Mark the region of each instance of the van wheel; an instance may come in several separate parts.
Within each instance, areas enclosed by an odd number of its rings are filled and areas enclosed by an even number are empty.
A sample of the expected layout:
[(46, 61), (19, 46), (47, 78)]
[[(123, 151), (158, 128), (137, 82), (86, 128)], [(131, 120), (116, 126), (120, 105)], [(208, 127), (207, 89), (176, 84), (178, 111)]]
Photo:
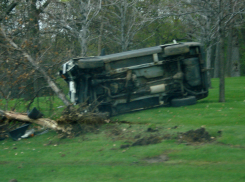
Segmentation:
[(188, 96), (190, 97), (180, 98), (176, 98), (171, 100), (171, 106), (174, 107), (179, 107), (188, 105), (192, 105), (196, 104), (196, 97), (194, 96)]

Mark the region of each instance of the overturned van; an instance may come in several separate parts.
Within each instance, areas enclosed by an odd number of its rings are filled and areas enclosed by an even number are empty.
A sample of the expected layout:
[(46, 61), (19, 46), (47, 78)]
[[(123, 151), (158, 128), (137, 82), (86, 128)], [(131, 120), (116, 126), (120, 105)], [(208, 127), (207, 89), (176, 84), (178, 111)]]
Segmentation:
[(152, 107), (163, 106), (175, 106), (173, 107), (195, 104), (197, 100), (204, 98), (208, 96), (208, 90), (207, 73), (205, 61), (205, 54), (202, 45), (196, 42), (189, 42), (185, 43), (179, 43), (163, 45), (119, 53), (102, 56), (77, 58), (72, 59), (64, 64), (60, 73), (69, 86), (69, 93), (71, 101), (76, 104), (86, 102), (90, 104), (95, 102), (99, 103), (98, 109), (102, 112), (109, 112), (112, 116), (118, 114), (140, 109), (144, 109)]

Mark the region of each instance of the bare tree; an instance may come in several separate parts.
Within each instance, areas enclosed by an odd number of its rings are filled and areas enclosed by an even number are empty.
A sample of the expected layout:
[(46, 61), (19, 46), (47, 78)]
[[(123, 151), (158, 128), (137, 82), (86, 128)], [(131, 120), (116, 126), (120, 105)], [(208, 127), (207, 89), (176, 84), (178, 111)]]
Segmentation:
[[(103, 22), (105, 22), (104, 27), (107, 40), (118, 47), (118, 50), (113, 50), (116, 52), (125, 51), (129, 49), (129, 48), (133, 46), (133, 41), (136, 35), (139, 34), (142, 29), (153, 22), (158, 18), (159, 18), (158, 14), (154, 14), (154, 12), (158, 11), (157, 4), (153, 3), (152, 1), (126, 0), (117, 1), (113, 0), (106, 0), (103, 6), (104, 18)], [(150, 33), (154, 35), (154, 32)]]
[[(226, 75), (230, 77), (239, 77), (241, 74), (240, 52), (239, 49), (239, 41), (238, 34), (239, 36), (238, 30), (240, 26), (244, 21), (241, 15), (238, 15), (234, 18), (233, 18), (227, 28), (227, 48), (226, 67)], [(232, 8), (236, 2), (230, 0), (229, 3), (231, 5), (229, 9), (230, 14), (231, 13), (235, 10)], [(237, 9), (238, 9), (238, 7), (234, 7)]]
[(220, 82), (219, 97), (219, 101), (221, 102), (225, 102), (225, 60), (224, 56), (225, 52), (224, 43), (226, 35), (227, 28), (228, 28), (230, 24), (231, 26), (233, 21), (236, 17), (238, 15), (241, 13), (245, 12), (245, 10), (244, 1), (236, 1), (232, 2), (232, 0), (218, 0), (218, 21), (217, 23), (218, 37), (220, 44), (219, 63), (220, 69), (219, 74)]
[[(88, 42), (92, 39), (91, 26), (94, 20), (100, 12), (102, 0), (79, 0), (81, 1), (73, 0), (69, 0), (71, 1), (61, 2), (57, 1), (51, 5), (52, 10), (48, 9), (45, 12), (48, 17), (46, 22), (47, 26), (55, 26), (56, 32), (65, 32), (76, 39), (79, 42), (80, 50), (77, 56), (86, 56), (88, 49)], [(53, 35), (55, 36), (55, 32)]]
[[(178, 8), (178, 12), (183, 14), (184, 12), (186, 13), (185, 18), (189, 19), (188, 23), (191, 24), (193, 29), (196, 30), (191, 35), (196, 35), (196, 39), (201, 41), (207, 46), (207, 50), (211, 51), (210, 45), (217, 44), (216, 52), (218, 53), (215, 65), (217, 65), (215, 68), (215, 75), (218, 75), (220, 79), (220, 92), (219, 101), (224, 103), (225, 99), (225, 77), (224, 79), (225, 73), (225, 66), (224, 53), (225, 49), (224, 47), (224, 43), (227, 33), (228, 27), (233, 26), (234, 19), (239, 15), (245, 11), (244, 2), (245, 1), (239, 0), (182, 0), (175, 3), (179, 5), (177, 6), (182, 5), (182, 7)], [(210, 66), (210, 52), (208, 52), (207, 66)], [(181, 8), (184, 6), (186, 8)]]
[[(62, 92), (57, 86), (52, 77), (48, 72), (48, 70), (41, 65), (42, 59), (41, 61), (42, 56), (39, 51), (40, 47), (39, 45), (40, 41), (39, 37), (40, 29), (40, 15), (50, 2), (50, 0), (44, 1), (40, 1), (32, 0), (30, 4), (20, 2), (12, 3), (7, 2), (6, 7), (4, 13), (1, 18), (0, 40), (2, 38), (1, 45), (4, 51), (2, 55), (5, 56), (1, 62), (1, 69), (10, 74), (8, 74), (1, 77), (1, 81), (5, 82), (5, 80), (12, 82), (5, 83), (5, 90), (1, 90), (2, 95), (6, 98), (9, 92), (11, 92), (11, 88), (9, 85), (16, 85), (14, 90), (20, 93), (24, 90), (18, 88), (18, 82), (22, 84), (24, 79), (26, 82), (26, 86), (29, 85), (28, 81), (32, 77), (34, 73), (37, 73), (43, 78), (47, 81), (47, 83), (64, 103), (65, 105), (69, 105), (70, 103)], [(29, 95), (33, 91), (28, 90)], [(5, 69), (7, 65), (10, 69)], [(3, 65), (7, 60), (7, 64)], [(23, 15), (18, 13), (23, 12)], [(18, 10), (16, 8), (18, 4)], [(38, 79), (34, 79), (35, 82)]]
[(2, 35), (6, 40), (12, 47), (12, 48), (17, 50), (21, 52), (24, 57), (25, 57), (35, 70), (41, 73), (47, 82), (48, 84), (56, 94), (63, 102), (66, 106), (70, 105), (70, 103), (66, 98), (63, 92), (61, 91), (53, 80), (39, 64), (24, 50), (22, 49), (7, 36), (5, 27), (3, 26), (1, 26), (1, 33)]

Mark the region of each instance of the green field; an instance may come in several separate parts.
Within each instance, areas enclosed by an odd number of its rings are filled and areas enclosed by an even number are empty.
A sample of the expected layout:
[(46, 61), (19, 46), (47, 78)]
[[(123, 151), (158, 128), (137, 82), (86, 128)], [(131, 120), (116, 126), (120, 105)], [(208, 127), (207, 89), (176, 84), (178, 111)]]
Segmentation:
[[(152, 181), (169, 181), (173, 182), (188, 181), (198, 182), (203, 181), (245, 181), (245, 120), (245, 77), (226, 78), (226, 103), (218, 103), (218, 93), (219, 79), (213, 79), (212, 82), (213, 89), (210, 89), (210, 93), (208, 98), (201, 100), (195, 105), (177, 108), (167, 107), (155, 108), (122, 115), (111, 118), (114, 122), (110, 124), (104, 125), (92, 132), (85, 133), (75, 138), (58, 139), (57, 134), (53, 132), (20, 141), (14, 141), (9, 138), (0, 142), (0, 182), (7, 182), (11, 179), (17, 179), (18, 182), (47, 181), (55, 182), (100, 181)], [(214, 139), (208, 142), (192, 142), (180, 141), (178, 137), (181, 133), (200, 128), (204, 127)], [(140, 146), (132, 146), (137, 140), (152, 136), (157, 137), (161, 139), (159, 143)], [(39, 104), (43, 111), (48, 113), (41, 102)], [(157, 131), (148, 133), (149, 128)], [(54, 102), (55, 108), (61, 104)], [(58, 109), (53, 109), (59, 113)]]

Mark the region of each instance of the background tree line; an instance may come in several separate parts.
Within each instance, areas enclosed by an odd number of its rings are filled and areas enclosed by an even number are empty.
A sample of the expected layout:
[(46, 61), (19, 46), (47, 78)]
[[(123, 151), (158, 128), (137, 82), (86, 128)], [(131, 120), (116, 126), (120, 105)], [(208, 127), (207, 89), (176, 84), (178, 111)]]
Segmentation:
[[(48, 96), (60, 93), (59, 87), (66, 87), (57, 74), (60, 68), (61, 64), (74, 57), (95, 56), (101, 54), (102, 48), (108, 54), (169, 43), (175, 40), (179, 42), (186, 41), (197, 41), (204, 44), (207, 55), (207, 68), (215, 68), (209, 72), (211, 77), (219, 77), (221, 82), (220, 90), (224, 89), (224, 78), (232, 76), (245, 76), (245, 26), (244, 22), (245, 2), (241, 0), (1, 0), (0, 5), (0, 22), (1, 26), (0, 37), (0, 98), (6, 100), (20, 98), (27, 100), (31, 103), (34, 98), (41, 96)], [(224, 93), (220, 92), (221, 96), (220, 101), (224, 101)]]

